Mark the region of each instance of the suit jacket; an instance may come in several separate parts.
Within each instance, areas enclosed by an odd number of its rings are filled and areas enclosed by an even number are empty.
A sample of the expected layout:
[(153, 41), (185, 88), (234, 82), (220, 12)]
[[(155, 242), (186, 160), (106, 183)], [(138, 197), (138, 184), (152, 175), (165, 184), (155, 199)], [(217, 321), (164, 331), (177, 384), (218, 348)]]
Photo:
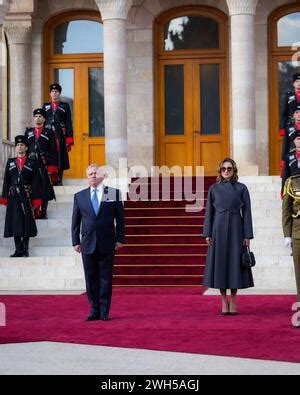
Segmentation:
[(81, 245), (81, 250), (82, 254), (89, 255), (94, 253), (97, 249), (100, 253), (109, 254), (113, 254), (116, 242), (124, 243), (125, 234), (124, 209), (120, 191), (112, 188), (104, 187), (101, 205), (97, 216), (94, 212), (91, 201), (90, 187), (74, 195), (74, 203), (72, 221), (72, 242), (73, 246), (77, 245)]

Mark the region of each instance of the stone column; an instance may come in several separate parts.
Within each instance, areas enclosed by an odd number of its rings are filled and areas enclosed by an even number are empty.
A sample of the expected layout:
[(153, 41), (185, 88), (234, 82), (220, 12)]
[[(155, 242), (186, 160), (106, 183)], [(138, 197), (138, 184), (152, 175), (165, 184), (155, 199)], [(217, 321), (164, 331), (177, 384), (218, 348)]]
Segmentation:
[(8, 20), (4, 24), (4, 30), (7, 36), (10, 64), (10, 121), (11, 137), (13, 140), (16, 135), (24, 132), (26, 127), (31, 124), (31, 46), (31, 21), (29, 20), (24, 21)]
[(117, 171), (119, 164), (119, 158), (127, 158), (127, 124), (126, 79), (126, 21), (129, 10), (132, 4), (132, 0), (95, 0), (98, 6), (100, 11), (104, 27), (104, 82), (105, 106), (106, 165), (113, 166)]
[(233, 156), (237, 163), (241, 175), (258, 175), (256, 144), (255, 105), (255, 69), (256, 65), (255, 48), (255, 38), (254, 19), (258, 0), (227, 0), (231, 22), (231, 66), (232, 96)]

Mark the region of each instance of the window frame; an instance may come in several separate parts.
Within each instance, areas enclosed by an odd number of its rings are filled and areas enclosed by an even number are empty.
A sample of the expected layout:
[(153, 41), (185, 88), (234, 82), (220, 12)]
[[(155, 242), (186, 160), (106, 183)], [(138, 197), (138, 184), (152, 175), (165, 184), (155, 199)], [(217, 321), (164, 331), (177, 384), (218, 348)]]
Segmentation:
[(99, 61), (99, 57), (103, 60), (104, 53), (86, 53), (64, 54), (54, 54), (54, 36), (55, 30), (58, 26), (72, 21), (81, 20), (88, 20), (103, 23), (99, 13), (90, 11), (75, 11), (71, 12), (65, 13), (50, 19), (45, 25), (44, 32), (44, 43), (46, 43), (44, 50), (44, 57), (45, 63), (58, 62), (67, 62), (78, 61), (78, 59), (86, 60), (90, 60), (95, 59), (95, 61)]
[(284, 54), (289, 54), (294, 53), (290, 46), (278, 46), (278, 24), (279, 20), (288, 15), (300, 12), (300, 7), (299, 3), (289, 4), (284, 6), (279, 9), (275, 10), (269, 17), (269, 30), (270, 44), (270, 48), (272, 52), (276, 52), (277, 55)]
[[(225, 31), (226, 23), (224, 23), (224, 14), (215, 8), (207, 6), (186, 6), (173, 9), (163, 14), (163, 16), (157, 19), (154, 28), (155, 47), (157, 55), (166, 58), (176, 58), (181, 55), (190, 58), (191, 56), (207, 58), (209, 55), (220, 56), (225, 55), (228, 43), (227, 43), (226, 39), (228, 32)], [(164, 48), (164, 28), (166, 23), (173, 19), (184, 16), (202, 16), (217, 22), (219, 27), (219, 48), (212, 48), (190, 49), (166, 51)]]

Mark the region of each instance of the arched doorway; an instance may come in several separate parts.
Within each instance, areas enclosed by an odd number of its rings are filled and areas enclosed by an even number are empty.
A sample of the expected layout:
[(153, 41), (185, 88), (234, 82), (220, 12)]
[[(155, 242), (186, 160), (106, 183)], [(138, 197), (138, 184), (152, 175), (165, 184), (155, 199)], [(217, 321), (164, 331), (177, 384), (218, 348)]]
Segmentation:
[(72, 111), (74, 128), (74, 139), (75, 143), (70, 154), (71, 168), (66, 173), (66, 177), (73, 178), (85, 177), (85, 170), (88, 164), (97, 162), (101, 165), (105, 163), (105, 140), (104, 117), (104, 91), (103, 68), (103, 26), (98, 13), (82, 11), (80, 12), (72, 12), (56, 16), (47, 22), (44, 32), (45, 51), (44, 55), (45, 69), (45, 101), (49, 100), (48, 85), (54, 81), (59, 83), (63, 86), (62, 100), (69, 102)]
[(205, 175), (215, 175), (218, 164), (230, 151), (229, 114), (228, 53), (228, 29), (227, 16), (221, 12), (211, 7), (192, 6), (178, 8), (162, 14), (155, 22), (156, 83), (156, 165), (172, 167), (177, 165), (181, 167), (188, 166), (205, 166)]
[(269, 94), (270, 154), (270, 175), (278, 175), (280, 171), (280, 165), (282, 138), (279, 133), (280, 127), (280, 117), (283, 111), (285, 92), (292, 89), (292, 75), (297, 72), (300, 72), (300, 55), (299, 51), (300, 31), (300, 4), (292, 4), (278, 9), (273, 12), (269, 19)]

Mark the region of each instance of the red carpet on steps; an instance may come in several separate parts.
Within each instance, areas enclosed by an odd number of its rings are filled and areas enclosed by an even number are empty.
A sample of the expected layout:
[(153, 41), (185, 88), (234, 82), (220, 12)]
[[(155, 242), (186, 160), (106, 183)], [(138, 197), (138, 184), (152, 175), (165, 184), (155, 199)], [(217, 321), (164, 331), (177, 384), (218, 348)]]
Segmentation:
[(240, 315), (235, 317), (222, 317), (219, 313), (219, 296), (202, 296), (200, 287), (175, 288), (149, 287), (125, 288), (115, 287), (110, 321), (85, 322), (84, 319), (88, 312), (86, 295), (73, 296), (58, 295), (44, 296), (24, 296), (0, 295), (0, 303), (5, 303), (7, 310), (7, 327), (0, 327), (0, 344), (9, 343), (49, 341), (167, 351), (261, 359), (279, 361), (300, 362), (300, 329), (293, 328), (291, 324), (292, 313), (291, 308), (295, 300), (294, 296), (240, 296), (239, 303)]
[[(205, 239), (201, 236), (203, 229), (207, 192), (211, 184), (215, 181), (215, 177), (205, 177), (201, 186), (203, 194), (203, 209), (199, 212), (186, 212), (185, 208), (193, 203), (184, 200), (185, 194), (181, 194), (181, 200), (174, 199), (174, 193), (183, 190), (189, 180), (193, 192), (197, 191), (196, 186), (200, 187), (196, 178), (171, 178), (167, 191), (170, 191), (170, 201), (161, 200), (165, 188), (162, 183), (167, 179), (154, 177), (139, 180), (141, 187), (146, 187), (148, 194), (143, 200), (135, 201), (129, 200), (125, 202), (126, 242), (124, 248), (118, 252), (115, 259), (114, 284), (121, 286), (138, 286), (142, 285), (157, 286), (201, 286), (203, 279), (207, 249)], [(147, 200), (152, 195), (151, 191), (159, 191), (158, 200)], [(136, 191), (136, 184), (131, 184), (129, 190)]]

